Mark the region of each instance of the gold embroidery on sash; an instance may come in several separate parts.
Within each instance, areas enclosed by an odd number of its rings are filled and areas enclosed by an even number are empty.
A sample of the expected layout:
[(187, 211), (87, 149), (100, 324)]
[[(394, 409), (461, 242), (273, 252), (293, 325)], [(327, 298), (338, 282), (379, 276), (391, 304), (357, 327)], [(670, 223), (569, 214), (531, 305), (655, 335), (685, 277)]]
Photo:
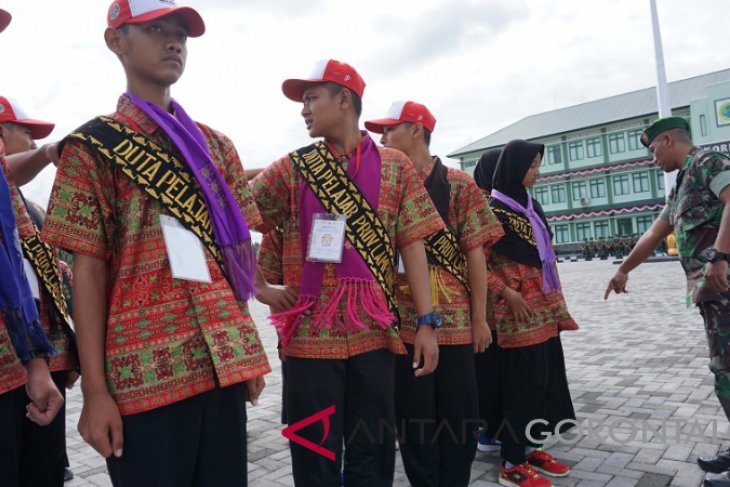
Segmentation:
[(223, 270), (222, 256), (213, 236), (212, 226), (205, 199), (188, 168), (174, 156), (166, 151), (149, 138), (107, 117), (98, 117), (71, 133), (69, 137), (81, 140), (92, 150), (117, 167), (148, 194), (160, 203), (189, 230), (199, 237)]

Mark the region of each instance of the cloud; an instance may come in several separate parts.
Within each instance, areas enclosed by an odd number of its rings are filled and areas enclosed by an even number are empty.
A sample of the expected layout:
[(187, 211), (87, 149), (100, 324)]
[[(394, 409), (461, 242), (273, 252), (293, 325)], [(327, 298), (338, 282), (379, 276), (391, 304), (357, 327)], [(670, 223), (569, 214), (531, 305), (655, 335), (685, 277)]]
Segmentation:
[(498, 1), (486, 3), (481, 1), (457, 0), (452, 2), (444, 3), (423, 10), (414, 18), (392, 15), (381, 15), (375, 18), (373, 28), (379, 40), (379, 46), (369, 63), (381, 71), (393, 75), (416, 68), (433, 64), (455, 52), (485, 43), (490, 43), (512, 24), (521, 18), (527, 8), (523, 1)]

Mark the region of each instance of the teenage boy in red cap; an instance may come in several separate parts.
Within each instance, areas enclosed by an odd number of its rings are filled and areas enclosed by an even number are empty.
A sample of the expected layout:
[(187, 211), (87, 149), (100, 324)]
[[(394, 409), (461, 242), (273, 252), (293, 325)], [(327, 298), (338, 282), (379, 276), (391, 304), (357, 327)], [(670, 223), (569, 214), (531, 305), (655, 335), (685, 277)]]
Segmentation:
[(400, 449), (406, 473), (413, 486), (468, 486), (476, 445), (478, 409), (477, 390), (473, 354), (483, 352), (491, 343), (491, 333), (486, 321), (486, 303), (487, 287), (483, 247), (494, 242), (503, 235), (502, 227), (492, 213), (472, 178), (462, 171), (446, 167), (437, 156), (431, 156), (429, 146), (436, 120), (426, 106), (412, 101), (394, 102), (385, 118), (365, 122), (365, 128), (382, 135), (381, 142), (385, 147), (403, 151), (413, 163), (438, 213), (448, 227), (425, 240), (428, 259), (433, 306), (442, 315), (442, 327), (437, 331), (440, 354), (439, 366), (435, 373), (426, 377), (416, 378), (410, 372), (409, 362), (412, 357), (417, 315), (408, 283), (403, 275), (399, 274), (399, 299), (402, 337), (409, 354), (396, 360), (396, 421), (407, 426), (400, 438)]
[[(8, 173), (5, 158), (5, 148), (0, 137), (0, 259), (0, 271), (3, 277), (0, 281), (0, 439), (0, 485), (10, 487), (20, 487), (19, 469), (21, 452), (19, 447), (24, 416), (40, 424), (46, 425), (52, 422), (63, 403), (63, 397), (54, 384), (48, 371), (47, 358), (55, 352), (45, 336), (38, 318), (38, 311), (25, 273), (19, 239), (25, 236), (32, 226), (19, 194)], [(11, 19), (10, 14), (0, 8), (0, 31), (5, 30)]]
[[(300, 290), (296, 304), (286, 311), (271, 316), (278, 329), (287, 363), (287, 419), (291, 427), (308, 418), (314, 425), (294, 432), (290, 444), (295, 485), (338, 485), (344, 441), (344, 482), (347, 487), (392, 485), (394, 468), (394, 358), (406, 352), (396, 330), (397, 318), (395, 251), (398, 247), (404, 261), (422, 325), (416, 333), (413, 372), (420, 377), (432, 372), (437, 366), (438, 351), (434, 327), (441, 321), (431, 306), (426, 258), (422, 239), (444, 227), (410, 162), (401, 152), (378, 148), (367, 134), (358, 128), (364, 82), (352, 66), (333, 60), (319, 62), (308, 79), (288, 79), (281, 86), (286, 97), (303, 105), (301, 113), (311, 137), (323, 137), (325, 141), (297, 150), (270, 165), (254, 181), (254, 194), (268, 230), (279, 226), (283, 232), (283, 285)], [(271, 305), (286, 308), (287, 293), (281, 289), (271, 292), (263, 284), (258, 298)]]
[[(26, 227), (30, 232), (23, 231), (21, 241), (32, 292), (39, 307), (39, 318), (46, 335), (58, 353), (51, 357), (48, 366), (55, 384), (62, 393), (77, 380), (79, 366), (75, 348), (75, 339), (66, 305), (62, 284), (61, 264), (53, 250), (39, 239), (40, 222), (34, 222)], [(41, 426), (28, 421), (22, 421), (23, 406), (20, 411), (21, 421), (18, 425), (22, 432), (19, 444), (21, 453), (20, 472), (21, 484), (25, 486), (53, 487), (63, 485), (66, 460), (65, 455), (65, 405), (49, 425)], [(53, 130), (54, 124), (29, 118), (20, 108), (5, 97), (0, 96), (0, 134), (8, 157), (18, 153), (27, 161), (20, 166), (32, 166), (27, 160), (44, 160), (43, 151), (33, 154), (34, 140), (47, 137)], [(24, 206), (33, 221), (33, 214), (26, 201)]]
[(234, 145), (222, 134), (192, 121), (170, 94), (170, 88), (183, 74), (187, 54), (186, 39), (204, 34), (202, 17), (192, 8), (176, 6), (171, 0), (116, 0), (109, 8), (105, 44), (120, 60), (127, 76), (127, 92), (120, 97), (115, 114), (92, 120), (68, 136), (62, 152), (43, 233), (48, 242), (74, 252), (74, 313), (83, 379), (84, 404), (79, 423), (80, 434), (106, 459), (114, 486), (247, 485), (245, 399), (256, 405), (269, 364), (245, 301), (254, 294), (255, 257), (248, 228), (261, 222)]

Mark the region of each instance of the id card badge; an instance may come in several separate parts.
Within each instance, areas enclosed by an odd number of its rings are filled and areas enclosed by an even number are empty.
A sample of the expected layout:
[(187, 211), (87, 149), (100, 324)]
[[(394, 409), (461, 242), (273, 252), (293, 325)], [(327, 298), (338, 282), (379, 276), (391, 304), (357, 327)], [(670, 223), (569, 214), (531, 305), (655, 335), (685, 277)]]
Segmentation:
[(196, 235), (187, 229), (175, 218), (167, 215), (159, 215), (160, 222), (173, 278), (198, 282), (208, 283), (212, 282), (205, 252), (202, 243)]
[(27, 258), (23, 258), (23, 262), (25, 274), (33, 297), (36, 300), (40, 300), (40, 289), (39, 282), (34, 269), (31, 263)]
[(313, 221), (308, 244), (307, 261), (311, 262), (332, 263), (340, 263), (342, 260), (342, 255), (344, 247), (346, 216), (342, 215), (320, 213), (313, 214)]

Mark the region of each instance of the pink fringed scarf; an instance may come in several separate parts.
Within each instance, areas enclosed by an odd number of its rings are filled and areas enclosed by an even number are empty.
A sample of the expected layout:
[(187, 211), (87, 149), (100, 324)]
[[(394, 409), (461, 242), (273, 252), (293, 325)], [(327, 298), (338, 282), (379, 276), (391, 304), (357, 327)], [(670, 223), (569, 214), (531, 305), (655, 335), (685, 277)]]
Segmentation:
[[(299, 194), (299, 210), (302, 256), (304, 263), (301, 286), (297, 303), (290, 310), (272, 315), (270, 319), (279, 333), (283, 347), (289, 343), (305, 316), (311, 316), (313, 330), (338, 328), (350, 332), (356, 332), (370, 327), (360, 319), (359, 310), (363, 312), (385, 330), (397, 320), (390, 310), (369, 268), (356, 249), (345, 246), (341, 263), (337, 264), (337, 288), (324, 306), (319, 306), (322, 282), (326, 264), (306, 261), (306, 255), (314, 213), (326, 213), (325, 208), (302, 178)], [(382, 161), (377, 147), (368, 134), (364, 133), (359, 149), (362, 164), (357, 163), (356, 155), (350, 156), (347, 173), (376, 212), (378, 207)], [(340, 305), (345, 302), (343, 313), (339, 313)]]

